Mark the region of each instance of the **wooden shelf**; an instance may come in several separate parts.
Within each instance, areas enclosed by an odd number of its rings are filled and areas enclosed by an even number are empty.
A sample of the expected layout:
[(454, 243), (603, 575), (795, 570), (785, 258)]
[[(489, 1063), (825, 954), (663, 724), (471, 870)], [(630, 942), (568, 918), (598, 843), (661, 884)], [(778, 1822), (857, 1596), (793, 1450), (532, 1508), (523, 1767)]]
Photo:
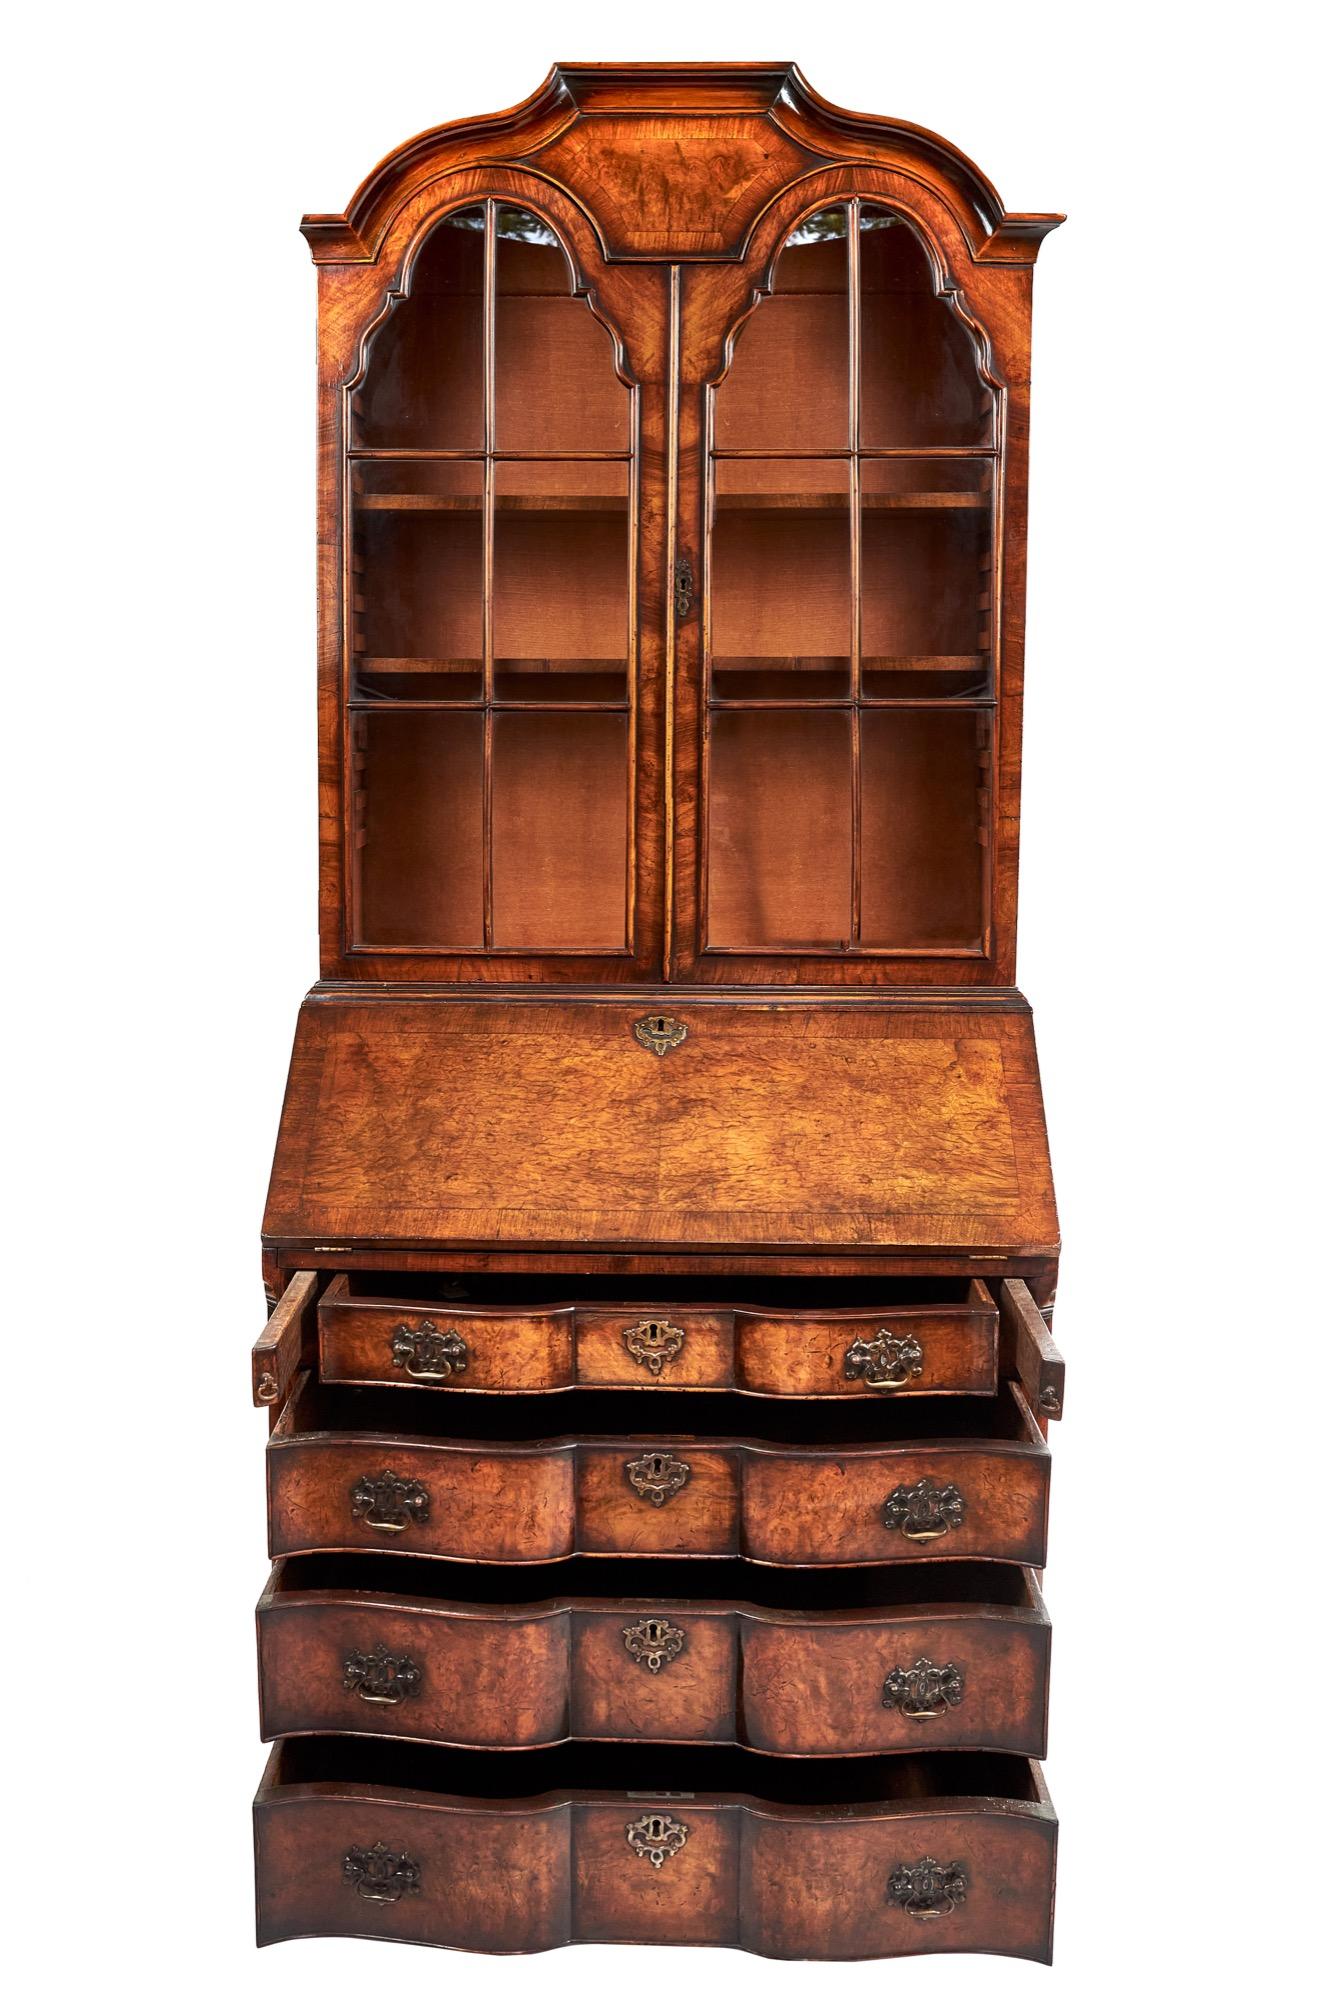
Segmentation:
[(481, 674), (484, 662), (479, 658), (450, 659), (446, 658), (413, 657), (357, 656), (354, 661), (355, 668), (362, 674)]
[(732, 656), (713, 654), (712, 663), (715, 670), (733, 672), (787, 672), (800, 673), (850, 671), (850, 657), (846, 655), (836, 656)]
[(899, 511), (921, 512), (942, 510), (983, 512), (990, 510), (990, 496), (979, 492), (957, 491), (932, 491), (928, 490), (901, 494), (861, 494), (861, 510), (878, 512)]
[[(711, 661), (715, 669), (729, 671), (834, 671), (851, 666), (849, 656), (728, 656), (714, 654)], [(937, 672), (976, 673), (986, 670), (988, 655), (979, 653), (965, 656), (940, 656), (862, 657), (862, 669), (884, 672)]]
[(721, 696), (709, 695), (707, 707), (715, 712), (752, 711), (768, 713), (811, 712), (846, 712), (891, 709), (966, 710), (991, 710), (998, 706), (991, 695), (862, 696), (859, 703), (848, 694), (834, 696), (770, 695), (762, 697)]
[[(773, 512), (806, 513), (850, 510), (850, 493), (774, 492), (739, 493), (730, 492), (715, 495), (716, 512)], [(861, 494), (862, 512), (880, 512), (987, 511), (991, 503), (988, 495), (972, 492), (917, 491), (903, 494)]]
[[(350, 713), (371, 714), (405, 711), (422, 712), (439, 710), (484, 713), (488, 705), (481, 696), (452, 699), (441, 697), (412, 698), (393, 696), (354, 697), (346, 704)], [(506, 698), (497, 696), (489, 705), (493, 713), (517, 712), (598, 713), (629, 714), (629, 703), (627, 697), (616, 700), (562, 699), (555, 689), (547, 698)]]
[[(535, 658), (496, 656), (494, 666), (497, 672), (520, 672), (532, 674), (564, 674), (613, 671), (622, 673), (626, 667), (625, 656), (597, 657), (582, 656)], [(458, 674), (483, 672), (482, 658), (447, 659), (414, 656), (403, 658), (376, 656), (355, 656), (354, 665), (360, 673), (391, 674)]]
[(974, 674), (985, 671), (990, 655), (978, 653), (969, 655), (882, 657), (862, 656), (862, 669), (883, 672), (949, 672), (961, 674)]
[[(627, 495), (554, 494), (494, 495), (494, 508), (497, 513), (625, 514), (628, 508)], [(480, 513), (484, 503), (481, 495), (453, 495), (402, 493), (398, 494), (358, 494), (353, 496), (355, 508), (363, 512), (432, 513)]]
[[(758, 493), (750, 494), (728, 493), (715, 496), (718, 513), (818, 513), (850, 510), (849, 493)], [(496, 513), (546, 513), (624, 514), (629, 507), (626, 495), (504, 494), (493, 497)], [(987, 511), (990, 506), (989, 496), (974, 493), (925, 491), (893, 495), (862, 494), (862, 512)], [(482, 495), (398, 494), (354, 494), (354, 506), (361, 512), (434, 513), (479, 513), (483, 505)]]

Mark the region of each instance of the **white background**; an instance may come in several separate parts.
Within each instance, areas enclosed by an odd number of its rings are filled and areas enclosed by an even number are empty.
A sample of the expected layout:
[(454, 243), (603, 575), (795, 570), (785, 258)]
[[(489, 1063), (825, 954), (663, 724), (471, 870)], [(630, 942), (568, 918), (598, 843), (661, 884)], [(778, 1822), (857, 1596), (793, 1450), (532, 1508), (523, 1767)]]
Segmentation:
[[(1327, 1529), (1325, 1187), (1328, 1046), (1327, 896), (1314, 864), (1328, 786), (1328, 196), (1308, 139), (1324, 113), (1304, 6), (1204, 6), (679, 4), (669, 10), (233, 1), (225, 6), (49, 6), (11, 28), (5, 165), (6, 761), (12, 1191), (7, 1206), (9, 1449), (4, 1726), (8, 1882), (23, 1994), (80, 1986), (341, 1996), (549, 1992), (577, 1981), (599, 2000), (764, 1978), (774, 1994), (1087, 1994), (1262, 1977), (1302, 1994), (1302, 1933), (1327, 1903), (1315, 1763), (1323, 1755)], [(1063, 1822), (1055, 1971), (981, 1959), (824, 1968), (595, 1948), (536, 1961), (479, 1959), (324, 1940), (253, 1952), (248, 1807), (258, 1772), (251, 1607), (263, 1580), (262, 1418), (249, 1407), (247, 1349), (262, 1320), (257, 1230), (297, 1004), (316, 971), (313, 512), (315, 275), (295, 226), (303, 210), (339, 210), (381, 155), (431, 123), (514, 104), (557, 58), (795, 58), (826, 97), (938, 129), (978, 161), (1013, 209), (1067, 209), (1037, 268), (1021, 982), (1035, 1004), (1066, 1247), (1057, 1330), (1071, 1366), (1067, 1421), (1058, 1429), (1048, 1592), (1056, 1633), (1049, 1776)]]

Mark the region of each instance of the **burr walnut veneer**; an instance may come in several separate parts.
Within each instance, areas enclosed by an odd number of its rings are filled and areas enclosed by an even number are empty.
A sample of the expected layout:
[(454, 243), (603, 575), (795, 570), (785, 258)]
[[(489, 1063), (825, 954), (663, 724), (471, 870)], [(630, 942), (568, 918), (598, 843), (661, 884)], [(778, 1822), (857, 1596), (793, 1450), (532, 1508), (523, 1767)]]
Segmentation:
[(340, 215), (305, 218), (319, 279), (319, 722), (321, 975), (299, 1015), (263, 1231), (269, 1320), (253, 1352), (253, 1397), (267, 1409), (270, 1577), (258, 1609), (261, 1731), (275, 1745), (255, 1806), (259, 1941), (340, 1933), (501, 1952), (597, 1940), (712, 1944), (817, 1960), (975, 1949), (1050, 1959), (1056, 1822), (1042, 1781), (1051, 1632), (1043, 1601), (1052, 1418), (1062, 1412), (1065, 1370), (1050, 1335), (1059, 1242), (1030, 1011), (1014, 985), (1032, 264), (1055, 215), (1013, 215), (960, 152), (916, 126), (839, 111), (788, 65), (560, 65), (522, 106), (427, 132), (389, 156)]

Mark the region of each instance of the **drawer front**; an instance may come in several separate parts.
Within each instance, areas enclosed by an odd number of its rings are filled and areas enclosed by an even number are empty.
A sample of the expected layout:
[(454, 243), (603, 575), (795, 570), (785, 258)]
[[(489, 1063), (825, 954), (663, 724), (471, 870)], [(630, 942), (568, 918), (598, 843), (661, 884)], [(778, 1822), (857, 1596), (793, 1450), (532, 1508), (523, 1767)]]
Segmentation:
[[(1019, 1389), (1011, 1383), (1001, 1400), (900, 1408), (897, 1442), (830, 1445), (660, 1433), (532, 1437), (529, 1412), (492, 1414), (474, 1399), (453, 1435), (399, 1436), (378, 1426), (398, 1400), (371, 1389), (331, 1389), (302, 1376), (267, 1443), (271, 1555), (380, 1550), (502, 1563), (538, 1563), (575, 1555), (745, 1556), (764, 1563), (795, 1566), (891, 1564), (932, 1556), (977, 1558), (1043, 1567), (1050, 1451)], [(854, 1428), (874, 1438), (886, 1430), (873, 1411), (860, 1411)], [(917, 1437), (918, 1425), (958, 1426), (953, 1438)], [(784, 1412), (778, 1436), (800, 1434), (804, 1421)], [(636, 1415), (642, 1398), (621, 1396), (610, 1408)], [(435, 1413), (435, 1399), (418, 1399), (417, 1416)], [(599, 1398), (569, 1408), (585, 1420)], [(678, 1418), (689, 1398), (669, 1407)]]
[(497, 1748), (554, 1744), (568, 1735), (569, 1637), (567, 1615), (536, 1609), (510, 1617), (448, 1617), (365, 1598), (355, 1602), (326, 1603), (314, 1595), (309, 1601), (262, 1602), (258, 1614), (261, 1729), (265, 1740), (287, 1735), (337, 1731)]
[(411, 1605), (365, 1593), (348, 1600), (317, 1592), (267, 1593), (258, 1614), (263, 1736), (335, 1732), (388, 1736), (467, 1747), (543, 1748), (569, 1739), (743, 1744), (765, 1752), (799, 1757), (968, 1748), (1044, 1755), (1050, 1629), (1033, 1581), (1029, 1608), (994, 1605), (806, 1616), (732, 1604), (630, 1599), (497, 1608)]
[(875, 1397), (934, 1393), (994, 1394), (997, 1382), (998, 1312), (979, 1284), (972, 1284), (967, 1305), (862, 1312), (768, 1312), (747, 1308), (681, 1306), (672, 1304), (568, 1305), (522, 1310), (352, 1298), (345, 1275), (328, 1286), (318, 1307), (320, 1374), (326, 1382), (436, 1388), (455, 1393), (559, 1390), (575, 1386), (612, 1388), (727, 1389), (764, 1397)]
[(1042, 1568), (1045, 1558), (1049, 1458), (1043, 1447), (992, 1443), (907, 1445), (843, 1453), (777, 1449), (739, 1442), (563, 1440), (522, 1449), (375, 1438), (312, 1436), (269, 1443), (270, 1555), (380, 1549), (493, 1562), (535, 1563), (575, 1554), (745, 1556), (761, 1562), (797, 1566), (906, 1562), (929, 1556), (984, 1558)]
[(577, 1339), (577, 1375), (580, 1385), (594, 1387), (727, 1388), (733, 1383), (734, 1316), (729, 1310), (705, 1310), (660, 1304), (648, 1307), (631, 1305), (608, 1308), (581, 1306), (576, 1309)]
[(1050, 1462), (1047, 1455), (1001, 1443), (911, 1445), (853, 1454), (748, 1451), (745, 1456), (741, 1507), (744, 1533), (741, 1553), (761, 1562), (795, 1565), (904, 1561), (922, 1556), (973, 1557), (1044, 1567)]
[(567, 1387), (574, 1379), (574, 1315), (571, 1308), (528, 1312), (410, 1305), (349, 1299), (346, 1278), (340, 1277), (325, 1291), (318, 1308), (320, 1367), (323, 1380), (347, 1383), (397, 1383), (406, 1386), (494, 1392), (535, 1391)]
[(842, 1825), (757, 1817), (748, 1832), (741, 1890), (741, 1944), (776, 1957), (838, 1960), (958, 1952), (994, 1953), (1051, 1963), (1056, 1825), (1033, 1817), (1014, 1817), (978, 1803), (970, 1812), (949, 1806)]
[(581, 1554), (671, 1554), (724, 1555), (734, 1553), (739, 1543), (737, 1446), (707, 1446), (691, 1441), (671, 1444), (581, 1442), (578, 1448), (576, 1543)]
[(987, 1749), (1044, 1757), (1051, 1629), (1045, 1621), (997, 1609), (804, 1626), (794, 1623), (745, 1622), (741, 1630), (741, 1680), (745, 1742), (755, 1749), (789, 1755), (816, 1756), (926, 1749)]
[(260, 1798), (255, 1807), (257, 1943), (307, 1936), (378, 1937), (497, 1953), (537, 1952), (568, 1941), (570, 1884), (568, 1807), (537, 1811), (443, 1809), (356, 1796), (282, 1798), (266, 1803)]
[(840, 1315), (736, 1313), (737, 1386), (751, 1393), (770, 1396), (887, 1395), (938, 1393), (994, 1394), (997, 1384), (998, 1312), (991, 1306)]
[(314, 1436), (268, 1447), (270, 1552), (274, 1556), (299, 1552), (390, 1548), (404, 1552), (502, 1562), (544, 1561), (573, 1552), (575, 1455), (572, 1447), (556, 1444), (536, 1451), (503, 1451), (350, 1435), (344, 1439)]
[(1054, 1816), (1034, 1772), (1035, 1801), (1001, 1804), (985, 1799), (921, 1799), (814, 1811), (721, 1795), (624, 1792), (486, 1803), (355, 1783), (283, 1786), (266, 1780), (255, 1808), (258, 1942), (315, 1934), (380, 1937), (481, 1951), (530, 1952), (578, 1941), (728, 1945), (775, 1958), (840, 1960), (963, 1951), (993, 1952), (1050, 1962), (1056, 1831)]
[(693, 1605), (686, 1607), (626, 1603), (623, 1607), (581, 1608), (572, 1613), (570, 1733), (584, 1739), (732, 1743), (738, 1741), (738, 1617), (730, 1608)]

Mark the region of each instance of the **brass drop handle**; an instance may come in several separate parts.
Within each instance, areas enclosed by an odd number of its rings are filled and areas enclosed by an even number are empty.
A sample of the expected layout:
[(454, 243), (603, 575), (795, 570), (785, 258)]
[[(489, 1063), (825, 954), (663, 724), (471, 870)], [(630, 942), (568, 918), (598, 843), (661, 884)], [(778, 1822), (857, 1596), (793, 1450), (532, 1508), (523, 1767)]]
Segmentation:
[(873, 1338), (857, 1338), (845, 1349), (844, 1374), (846, 1380), (862, 1379), (868, 1387), (881, 1391), (896, 1391), (922, 1375), (925, 1363), (924, 1349), (914, 1336), (893, 1335), (888, 1328), (881, 1328)]
[(912, 1485), (901, 1485), (894, 1489), (884, 1504), (882, 1520), (886, 1528), (898, 1531), (913, 1542), (929, 1542), (942, 1537), (963, 1524), (966, 1508), (961, 1490), (954, 1484), (940, 1485), (926, 1477)]
[(419, 1694), (423, 1679), (422, 1669), (408, 1655), (394, 1656), (382, 1642), (369, 1652), (349, 1651), (344, 1660), (344, 1690), (373, 1705), (397, 1705)]
[(367, 1848), (352, 1847), (343, 1858), (343, 1877), (363, 1899), (381, 1903), (396, 1903), (405, 1895), (421, 1894), (421, 1868), (417, 1862), (404, 1853), (392, 1851), (380, 1840)]
[(466, 1371), (470, 1357), (468, 1344), (456, 1328), (450, 1327), (442, 1331), (428, 1318), (415, 1327), (405, 1322), (394, 1328), (390, 1340), (390, 1351), (393, 1365), (404, 1369), (407, 1374), (417, 1380), (445, 1381)]
[(687, 618), (692, 608), (694, 592), (694, 575), (692, 561), (688, 553), (677, 557), (674, 564), (674, 606), (677, 619)]
[(909, 1668), (895, 1666), (885, 1678), (882, 1693), (882, 1707), (899, 1712), (908, 1719), (919, 1722), (936, 1719), (961, 1703), (964, 1690), (963, 1676), (953, 1662), (937, 1667), (929, 1658), (921, 1657)]
[(423, 1525), (430, 1520), (430, 1494), (422, 1482), (402, 1478), (387, 1468), (378, 1474), (363, 1474), (350, 1491), (352, 1519), (378, 1532), (397, 1535), (416, 1525)]
[(896, 1905), (918, 1921), (932, 1921), (945, 1917), (965, 1902), (971, 1884), (963, 1863), (940, 1864), (933, 1857), (927, 1856), (915, 1863), (900, 1863), (889, 1876), (886, 1900)]

